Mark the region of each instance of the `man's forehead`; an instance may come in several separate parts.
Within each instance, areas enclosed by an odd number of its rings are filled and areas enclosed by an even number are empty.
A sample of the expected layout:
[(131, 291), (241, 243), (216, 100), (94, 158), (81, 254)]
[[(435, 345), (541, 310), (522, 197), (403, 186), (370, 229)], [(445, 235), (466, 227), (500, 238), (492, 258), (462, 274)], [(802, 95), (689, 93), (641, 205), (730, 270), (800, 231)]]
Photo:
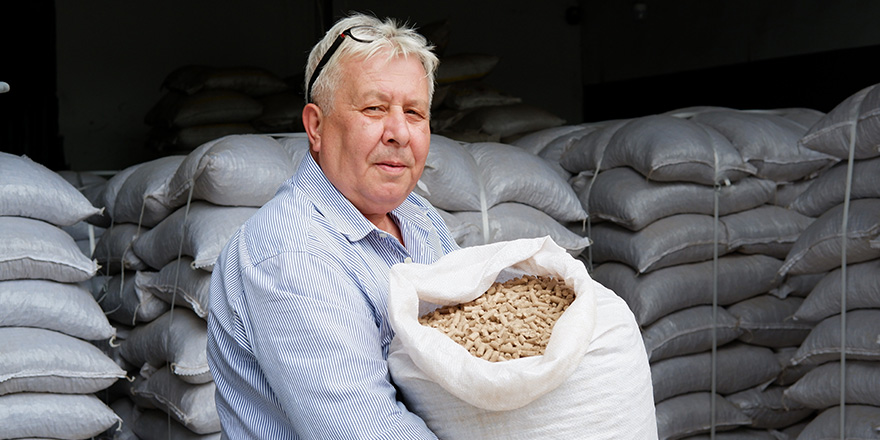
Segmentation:
[[(348, 60), (346, 64), (342, 65), (344, 78), (349, 84), (355, 94), (362, 98), (387, 99), (394, 98), (393, 94), (410, 88), (405, 95), (407, 101), (412, 104), (424, 103), (426, 106), (429, 101), (428, 77), (421, 63), (413, 57), (407, 57), (399, 56), (390, 58), (381, 56), (368, 59)], [(406, 63), (408, 67), (399, 63)]]

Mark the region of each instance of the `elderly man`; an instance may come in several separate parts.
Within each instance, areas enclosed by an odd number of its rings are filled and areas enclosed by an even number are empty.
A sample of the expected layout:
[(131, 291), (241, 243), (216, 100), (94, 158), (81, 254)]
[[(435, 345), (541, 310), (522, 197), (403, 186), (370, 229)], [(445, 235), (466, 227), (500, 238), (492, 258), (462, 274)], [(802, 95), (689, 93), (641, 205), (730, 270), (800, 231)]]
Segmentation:
[(228, 243), (213, 269), (208, 327), (208, 358), (217, 388), (216, 403), (226, 438), (283, 439), (381, 438), (394, 439), (436, 438), (421, 419), (399, 402), (387, 368), (388, 348), (393, 336), (386, 310), (389, 267), (400, 262), (430, 263), (458, 248), (442, 219), (427, 201), (412, 192), (423, 171), (430, 144), (430, 112), (437, 58), (424, 38), (410, 28), (364, 15), (352, 15), (337, 22), (310, 53), (306, 73), (306, 95), (309, 101), (302, 113), (311, 148), (294, 176), (282, 185), (275, 196), (241, 227)]

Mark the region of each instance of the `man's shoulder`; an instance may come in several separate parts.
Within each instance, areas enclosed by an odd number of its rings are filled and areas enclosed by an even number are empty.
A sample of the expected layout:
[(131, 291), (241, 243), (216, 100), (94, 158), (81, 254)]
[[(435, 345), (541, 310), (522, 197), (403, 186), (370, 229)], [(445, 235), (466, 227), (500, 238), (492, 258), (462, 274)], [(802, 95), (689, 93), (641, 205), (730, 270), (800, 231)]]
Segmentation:
[(307, 198), (298, 195), (296, 191), (287, 191), (283, 189), (265, 204), (250, 218), (242, 225), (242, 237), (254, 263), (255, 264), (280, 253), (301, 251), (305, 249), (315, 213), (314, 207)]

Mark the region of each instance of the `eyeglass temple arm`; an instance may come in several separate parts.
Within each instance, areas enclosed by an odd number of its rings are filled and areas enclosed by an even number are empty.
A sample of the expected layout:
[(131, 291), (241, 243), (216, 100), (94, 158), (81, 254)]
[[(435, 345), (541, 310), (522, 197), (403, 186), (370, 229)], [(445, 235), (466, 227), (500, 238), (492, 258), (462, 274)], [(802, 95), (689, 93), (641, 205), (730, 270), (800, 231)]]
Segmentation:
[(313, 86), (317, 78), (326, 64), (341, 44), (346, 35), (344, 32), (336, 38), (334, 42), (326, 52), (316, 67), (310, 78), (306, 92), (306, 98), (308, 103), (312, 103), (312, 99), (311, 95)]

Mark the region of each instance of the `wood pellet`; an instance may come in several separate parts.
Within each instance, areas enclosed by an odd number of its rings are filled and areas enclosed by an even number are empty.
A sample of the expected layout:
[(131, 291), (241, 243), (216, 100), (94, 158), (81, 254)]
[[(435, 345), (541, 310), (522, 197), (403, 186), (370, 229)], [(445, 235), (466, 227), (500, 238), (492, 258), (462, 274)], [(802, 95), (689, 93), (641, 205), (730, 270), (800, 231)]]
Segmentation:
[(465, 348), (473, 355), (491, 362), (496, 362), (543, 354), (556, 321), (574, 300), (575, 292), (563, 280), (552, 277), (527, 275), (501, 283), (496, 281), (483, 295), (469, 302), (440, 308), (419, 318), (421, 324), (438, 329)]

